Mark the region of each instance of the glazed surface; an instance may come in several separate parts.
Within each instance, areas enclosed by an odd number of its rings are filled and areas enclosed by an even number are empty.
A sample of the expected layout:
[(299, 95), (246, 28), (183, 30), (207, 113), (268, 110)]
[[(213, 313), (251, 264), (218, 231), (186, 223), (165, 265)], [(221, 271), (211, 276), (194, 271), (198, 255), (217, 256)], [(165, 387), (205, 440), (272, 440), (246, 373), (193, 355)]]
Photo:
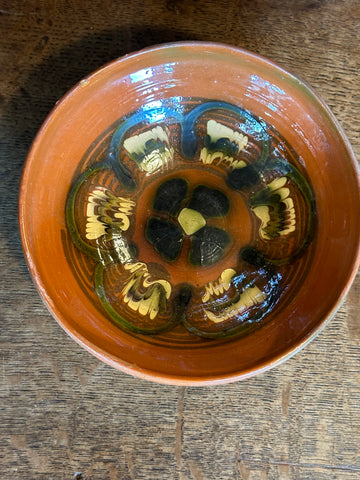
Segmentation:
[(166, 345), (203, 345), (203, 339), (219, 339), (246, 334), (268, 321), (288, 303), (303, 280), (310, 265), (316, 222), (315, 196), (301, 164), (301, 159), (280, 134), (267, 123), (250, 112), (230, 103), (205, 99), (176, 97), (163, 101), (154, 102), (115, 122), (88, 149), (77, 170), (67, 199), (66, 212), (67, 230), (62, 233), (68, 261), (84, 290), (91, 299), (96, 292), (95, 304), (119, 327), (148, 341)]
[[(359, 215), (359, 190), (353, 154), (330, 111), (305, 84), (265, 59), (225, 45), (182, 43), (156, 47), (119, 59), (83, 80), (58, 104), (36, 138), (24, 172), (20, 202), (20, 225), (30, 270), (50, 311), (71, 337), (102, 360), (126, 372), (163, 382), (201, 385), (242, 379), (280, 363), (307, 344), (330, 320), (351, 282), (358, 262)], [(339, 189), (339, 177), (346, 188)]]

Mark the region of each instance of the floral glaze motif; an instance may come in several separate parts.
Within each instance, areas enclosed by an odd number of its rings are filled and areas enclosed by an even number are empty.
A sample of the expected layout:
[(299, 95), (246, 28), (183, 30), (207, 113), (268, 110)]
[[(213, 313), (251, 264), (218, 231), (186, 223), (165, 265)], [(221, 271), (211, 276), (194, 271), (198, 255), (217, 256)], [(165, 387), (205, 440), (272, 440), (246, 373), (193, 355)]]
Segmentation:
[(55, 107), (35, 138), (24, 168), (19, 199), (19, 223), (24, 250), (32, 277), (49, 311), (71, 337), (99, 359), (127, 373), (158, 382), (181, 385), (211, 385), (243, 379), (278, 365), (303, 348), (329, 323), (349, 289), (360, 263), (360, 176), (356, 159), (346, 136), (328, 107), (305, 83), (267, 59), (232, 46), (205, 42), (183, 42), (157, 46), (115, 60), (82, 80)]
[(315, 196), (298, 155), (274, 128), (248, 111), (230, 103), (197, 98), (176, 97), (147, 105), (115, 123), (92, 146), (82, 160), (67, 198), (66, 213), (67, 227), (72, 243), (65, 248), (80, 250), (81, 261), (73, 265), (74, 272), (89, 292), (95, 289), (101, 308), (105, 310), (110, 320), (134, 335), (149, 336), (148, 341), (163, 343), (197, 344), (205, 339), (219, 339), (246, 334), (270, 320), (288, 303), (304, 279), (312, 257), (312, 240), (316, 229)]

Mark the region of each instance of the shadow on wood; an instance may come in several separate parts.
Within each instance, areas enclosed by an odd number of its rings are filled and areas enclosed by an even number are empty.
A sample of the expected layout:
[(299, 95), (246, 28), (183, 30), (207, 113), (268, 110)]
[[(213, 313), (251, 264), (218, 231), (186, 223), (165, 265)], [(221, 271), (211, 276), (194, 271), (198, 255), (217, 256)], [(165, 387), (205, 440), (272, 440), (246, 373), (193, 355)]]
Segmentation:
[[(36, 134), (48, 114), (60, 98), (74, 85), (84, 77), (108, 62), (131, 52), (156, 44), (195, 39), (175, 30), (167, 30), (144, 28), (128, 29), (119, 28), (115, 30), (109, 30), (86, 36), (58, 51), (53, 53), (33, 69), (23, 84), (17, 89), (7, 104), (2, 96), (1, 100), (3, 111), (0, 122), (1, 148), (1, 157), (8, 159), (0, 165), (0, 175), (2, 179), (1, 190), (1, 210), (3, 214), (0, 230), (3, 244), (7, 244), (12, 256), (12, 262), (21, 263), (20, 268), (25, 269), (22, 257), (22, 249), (18, 231), (17, 210), (17, 200), (22, 169), (25, 162), (27, 153)], [(44, 36), (38, 47), (41, 51), (47, 41)]]

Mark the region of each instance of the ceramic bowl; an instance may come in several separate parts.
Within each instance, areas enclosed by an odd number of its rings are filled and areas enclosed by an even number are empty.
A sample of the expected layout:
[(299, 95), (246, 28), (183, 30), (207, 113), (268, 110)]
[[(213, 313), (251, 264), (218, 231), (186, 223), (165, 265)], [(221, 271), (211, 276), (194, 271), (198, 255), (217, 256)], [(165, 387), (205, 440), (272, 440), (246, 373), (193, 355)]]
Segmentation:
[(281, 363), (307, 344), (331, 319), (348, 290), (359, 265), (360, 209), (357, 161), (343, 132), (328, 108), (305, 83), (263, 57), (224, 44), (187, 42), (156, 46), (116, 60), (81, 81), (55, 107), (37, 135), (27, 159), (21, 184), (19, 217), (23, 245), (30, 271), (41, 295), (53, 316), (71, 337), (99, 359), (129, 374), (163, 383), (190, 385), (216, 384), (243, 379)]

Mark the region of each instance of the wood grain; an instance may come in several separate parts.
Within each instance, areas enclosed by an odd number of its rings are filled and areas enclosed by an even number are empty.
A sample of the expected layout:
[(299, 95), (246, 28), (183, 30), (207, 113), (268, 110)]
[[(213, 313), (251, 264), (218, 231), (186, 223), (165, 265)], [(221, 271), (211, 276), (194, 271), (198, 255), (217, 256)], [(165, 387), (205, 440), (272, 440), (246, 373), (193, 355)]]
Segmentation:
[(221, 41), (243, 47), (269, 57), (311, 84), (327, 102), (343, 126), (358, 156), (360, 152), (360, 1), (310, 0), (217, 0), (141, 0), (83, 2), (79, 0), (27, 1), (0, 1), (0, 169), (1, 181), (0, 264), (2, 273), (0, 295), (0, 383), (0, 479), (81, 480), (175, 480), (360, 479), (360, 280), (358, 276), (345, 302), (332, 322), (306, 349), (280, 367), (244, 382), (213, 388), (179, 388), (154, 384), (129, 377), (99, 362), (70, 340), (51, 317), (42, 303), (28, 274), (19, 239), (17, 223), (17, 197), (21, 170), (32, 139), (55, 102), (77, 81), (106, 62), (124, 54), (152, 44), (188, 39)]

